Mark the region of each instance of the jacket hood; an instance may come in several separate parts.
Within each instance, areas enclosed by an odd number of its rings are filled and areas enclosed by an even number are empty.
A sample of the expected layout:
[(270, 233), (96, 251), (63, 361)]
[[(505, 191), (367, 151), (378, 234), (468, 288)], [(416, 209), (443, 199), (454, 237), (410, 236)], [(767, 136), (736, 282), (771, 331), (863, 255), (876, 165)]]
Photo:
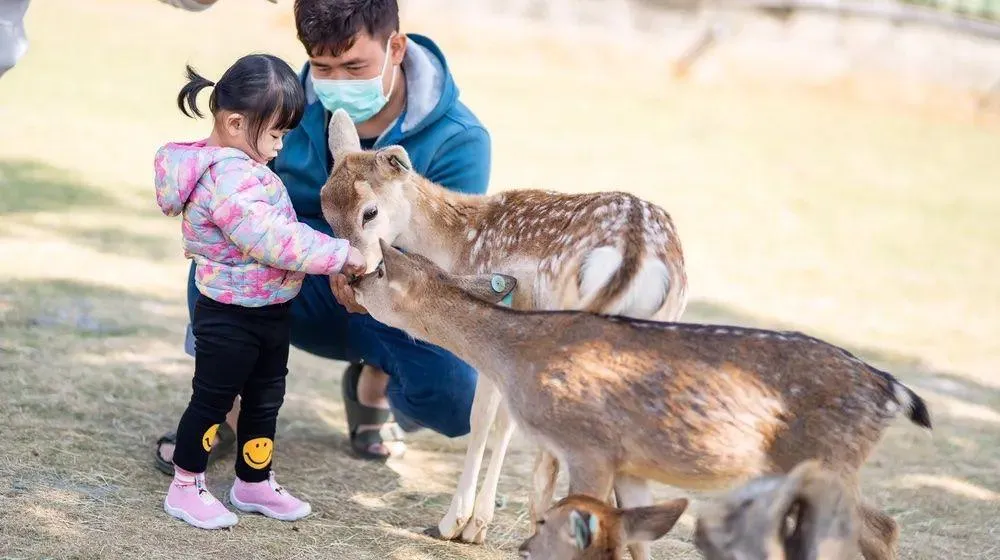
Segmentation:
[(250, 159), (241, 151), (234, 148), (207, 146), (205, 140), (190, 142), (174, 142), (166, 144), (157, 150), (154, 161), (155, 184), (158, 204), (163, 213), (169, 216), (174, 216), (180, 214), (189, 198), (201, 179), (214, 163), (231, 158)]

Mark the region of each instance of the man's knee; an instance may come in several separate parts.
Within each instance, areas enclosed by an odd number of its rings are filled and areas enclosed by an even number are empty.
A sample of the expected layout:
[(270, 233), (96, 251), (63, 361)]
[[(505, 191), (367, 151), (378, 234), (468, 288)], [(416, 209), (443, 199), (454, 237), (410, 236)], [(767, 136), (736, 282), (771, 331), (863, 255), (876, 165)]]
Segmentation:
[(444, 394), (429, 398), (414, 397), (390, 391), (388, 396), (393, 409), (405, 415), (422, 426), (447, 437), (460, 437), (469, 433), (472, 395)]
[(426, 362), (413, 360), (400, 365), (407, 366), (389, 372), (391, 376), (388, 395), (392, 407), (421, 425), (448, 437), (458, 437), (469, 433), (472, 402), (474, 397), (477, 375), (474, 369), (451, 355), (431, 354)]

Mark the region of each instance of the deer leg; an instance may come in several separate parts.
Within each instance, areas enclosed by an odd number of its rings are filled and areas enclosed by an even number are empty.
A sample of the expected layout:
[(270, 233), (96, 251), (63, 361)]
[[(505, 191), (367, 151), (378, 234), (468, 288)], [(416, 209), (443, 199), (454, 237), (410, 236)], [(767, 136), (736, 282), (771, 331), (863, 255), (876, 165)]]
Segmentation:
[(558, 474), (559, 464), (557, 458), (545, 449), (540, 448), (537, 454), (533, 472), (533, 487), (529, 497), (529, 509), (533, 529), (551, 505), (555, 489)]
[(566, 459), (569, 478), (569, 486), (568, 491), (569, 495), (578, 494), (587, 495), (599, 500), (607, 502), (613, 487), (615, 475), (612, 463), (600, 457), (588, 456), (579, 456)]
[(470, 437), (464, 464), (456, 492), (447, 513), (437, 525), (441, 539), (451, 540), (459, 536), (467, 523), (474, 507), (476, 484), (491, 426), (499, 404), (499, 393), (490, 381), (483, 375), (479, 375), (473, 401), (470, 422)]
[(461, 537), (463, 541), (478, 544), (484, 543), (488, 524), (493, 520), (496, 504), (496, 496), (502, 465), (512, 436), (516, 428), (505, 405), (501, 403), (496, 412), (494, 423), (494, 438), (490, 445), (491, 449), (491, 456), (483, 483), (476, 498), (473, 516), (465, 528)]
[(860, 515), (861, 525), (860, 547), (862, 554), (866, 560), (895, 560), (896, 556), (895, 548), (899, 533), (898, 525), (889, 515), (863, 502), (858, 507)]
[[(614, 490), (618, 503), (618, 507), (623, 509), (649, 506), (653, 504), (653, 497), (646, 480), (626, 475), (619, 475), (615, 478)], [(633, 560), (650, 560), (650, 546), (648, 542), (629, 543), (627, 547)]]

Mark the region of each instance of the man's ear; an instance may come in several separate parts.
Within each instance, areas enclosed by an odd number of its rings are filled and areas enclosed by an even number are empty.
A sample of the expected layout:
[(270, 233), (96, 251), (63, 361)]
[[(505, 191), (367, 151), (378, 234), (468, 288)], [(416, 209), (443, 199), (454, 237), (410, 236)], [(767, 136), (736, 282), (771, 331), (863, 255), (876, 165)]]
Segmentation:
[(394, 145), (379, 150), (375, 153), (376, 167), (386, 175), (392, 177), (406, 174), (412, 170), (412, 164), (407, 152), (402, 146)]
[(334, 161), (340, 161), (346, 153), (358, 152), (362, 151), (359, 136), (355, 125), (348, 114), (344, 109), (338, 108), (332, 115), (328, 127), (328, 143), (330, 152), (333, 156)]
[(408, 44), (408, 39), (406, 35), (402, 33), (396, 33), (390, 40), (390, 49), (389, 56), (391, 56), (391, 64), (396, 65), (402, 64)]
[(584, 550), (590, 546), (598, 536), (599, 528), (599, 522), (598, 517), (586, 511), (574, 509), (569, 513), (570, 534), (575, 544), (579, 549)]
[(502, 274), (479, 274), (473, 275), (452, 276), (451, 280), (461, 289), (479, 299), (494, 304), (500, 303), (509, 294), (515, 289), (517, 282), (516, 278)]
[(622, 524), (625, 534), (625, 542), (644, 542), (655, 541), (670, 531), (687, 507), (689, 502), (684, 497), (667, 502), (651, 506), (626, 509), (622, 515)]

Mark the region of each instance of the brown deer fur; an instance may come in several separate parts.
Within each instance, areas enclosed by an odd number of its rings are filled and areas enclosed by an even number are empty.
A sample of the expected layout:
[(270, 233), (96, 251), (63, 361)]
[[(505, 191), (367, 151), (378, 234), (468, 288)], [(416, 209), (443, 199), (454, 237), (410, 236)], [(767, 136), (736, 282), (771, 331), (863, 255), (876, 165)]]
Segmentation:
[[(379, 240), (385, 240), (408, 252), (422, 254), (444, 269), (458, 274), (503, 273), (518, 279), (511, 306), (517, 309), (582, 309), (642, 318), (678, 320), (686, 307), (687, 283), (682, 249), (670, 216), (662, 208), (624, 192), (565, 194), (536, 190), (516, 190), (490, 195), (463, 195), (441, 187), (415, 173), (405, 150), (397, 145), (374, 151), (362, 151), (355, 127), (343, 111), (334, 112), (329, 127), (330, 148), (335, 164), (321, 192), (322, 211), (334, 232), (359, 248), (372, 268), (380, 261)], [(473, 404), (469, 445), (461, 477), (449, 511), (437, 526), (442, 537), (481, 543), (492, 514), (500, 467), (513, 429), (492, 382), (480, 376)], [(479, 496), (474, 493), (490, 426), (496, 428), (492, 456)], [(625, 505), (646, 505), (643, 490), (624, 482), (617, 498)], [(541, 481), (559, 470), (553, 456), (540, 454), (536, 479)], [(550, 495), (534, 497), (542, 512), (552, 500)]]
[[(617, 476), (626, 476), (691, 489), (721, 489), (759, 475), (789, 472), (802, 461), (814, 458), (841, 477), (856, 496), (858, 471), (893, 418), (902, 412), (917, 425), (930, 429), (930, 414), (921, 398), (889, 374), (868, 365), (845, 350), (804, 334), (727, 326), (646, 321), (584, 312), (521, 312), (486, 303), (457, 288), (449, 275), (424, 259), (411, 258), (383, 243), (384, 269), (354, 286), (359, 300), (377, 320), (449, 350), (493, 380), (517, 425), (568, 468), (569, 492), (607, 500)], [(898, 530), (892, 518), (858, 500), (862, 519), (860, 547), (867, 560), (894, 559)]]

